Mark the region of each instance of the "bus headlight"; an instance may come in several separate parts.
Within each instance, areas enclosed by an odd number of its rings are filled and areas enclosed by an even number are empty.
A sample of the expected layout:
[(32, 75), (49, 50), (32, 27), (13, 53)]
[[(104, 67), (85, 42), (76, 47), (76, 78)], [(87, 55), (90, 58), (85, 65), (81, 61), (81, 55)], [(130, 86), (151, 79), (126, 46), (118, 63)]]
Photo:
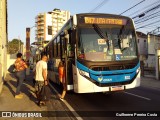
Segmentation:
[(140, 70), (140, 66), (136, 71), (137, 74)]
[(82, 70), (79, 70), (80, 75), (89, 77), (89, 73)]

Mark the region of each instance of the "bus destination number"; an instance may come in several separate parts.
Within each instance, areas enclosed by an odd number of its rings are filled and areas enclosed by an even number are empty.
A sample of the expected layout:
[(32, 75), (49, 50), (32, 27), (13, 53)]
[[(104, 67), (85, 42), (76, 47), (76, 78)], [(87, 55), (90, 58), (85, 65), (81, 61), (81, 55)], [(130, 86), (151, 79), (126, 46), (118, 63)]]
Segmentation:
[(98, 39), (98, 45), (106, 45), (106, 39)]
[(88, 17), (83, 18), (85, 19), (85, 24), (110, 24), (121, 25), (125, 25), (126, 21), (125, 23), (125, 20), (121, 19), (117, 19), (107, 18), (100, 18)]

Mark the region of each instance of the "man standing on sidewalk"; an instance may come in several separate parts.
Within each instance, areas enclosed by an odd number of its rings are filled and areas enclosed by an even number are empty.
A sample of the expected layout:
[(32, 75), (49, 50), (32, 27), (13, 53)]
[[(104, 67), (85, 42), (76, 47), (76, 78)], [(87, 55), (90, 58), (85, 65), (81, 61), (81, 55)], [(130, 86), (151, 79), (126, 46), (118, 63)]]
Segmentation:
[(26, 64), (22, 59), (22, 55), (23, 54), (19, 53), (17, 54), (17, 58), (14, 64), (15, 65), (16, 73), (17, 83), (17, 87), (15, 97), (16, 99), (20, 99), (24, 96), (21, 94), (20, 95), (20, 90), (24, 80), (26, 76), (25, 71), (25, 70), (28, 66)]
[[(39, 62), (38, 61), (36, 65), (35, 78), (36, 82), (35, 84), (36, 94), (38, 98), (38, 92), (39, 94), (44, 84), (47, 85), (48, 84), (47, 77), (47, 61), (48, 59), (46, 55), (43, 55), (41, 60)], [(38, 102), (43, 102), (44, 101), (40, 101)], [(40, 104), (42, 103), (38, 103)]]

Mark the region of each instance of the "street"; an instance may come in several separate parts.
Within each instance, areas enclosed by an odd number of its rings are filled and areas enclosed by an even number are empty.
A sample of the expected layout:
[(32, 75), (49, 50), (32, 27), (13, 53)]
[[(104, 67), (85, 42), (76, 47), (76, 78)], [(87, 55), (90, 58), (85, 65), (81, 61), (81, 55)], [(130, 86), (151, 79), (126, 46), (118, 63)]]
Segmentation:
[[(114, 119), (113, 116), (114, 114), (119, 113), (127, 112), (132, 113), (138, 112), (139, 113), (149, 113), (149, 114), (160, 111), (160, 105), (159, 101), (160, 97), (159, 95), (160, 89), (151, 88), (142, 86), (139, 87), (134, 89), (128, 90), (121, 92), (117, 92), (112, 94), (98, 93), (81, 94), (77, 94), (72, 92), (69, 92), (65, 97), (65, 99), (70, 106), (75, 110), (77, 114), (79, 114), (82, 119), (87, 120), (106, 120), (106, 118), (107, 117), (108, 118), (107, 120), (111, 120)], [(160, 118), (156, 117), (147, 117), (143, 116), (145, 117), (127, 117), (126, 120), (131, 119), (157, 120)], [(52, 84), (56, 89), (56, 90), (60, 92), (60, 89), (59, 91), (58, 86)], [(120, 119), (124, 120), (126, 118), (122, 117), (117, 117), (115, 119)], [(102, 112), (97, 112), (97, 111), (101, 111)], [(113, 110), (113, 114), (112, 112)]]
[[(32, 86), (32, 75), (28, 76), (23, 86), (23, 90), (24, 98), (21, 100), (16, 100), (13, 95), (15, 90), (15, 83), (16, 83), (15, 79), (11, 77), (7, 77), (3, 94), (1, 96), (1, 110), (4, 111), (27, 111), (35, 112), (42, 111), (42, 115), (48, 117), (43, 119), (75, 120), (75, 119), (82, 120), (118, 120), (146, 120), (159, 120), (160, 110), (160, 105), (159, 101), (160, 97), (159, 95), (160, 89), (160, 81), (153, 78), (148, 77), (142, 77), (141, 86), (137, 88), (111, 94), (101, 93), (94, 93), (78, 94), (71, 91), (67, 92), (64, 101), (59, 100), (57, 94), (60, 94), (62, 92), (62, 88), (54, 83), (50, 82), (50, 85), (53, 92), (52, 97), (50, 103), (48, 103), (46, 107), (42, 108), (38, 107), (35, 102), (36, 100), (34, 97), (32, 92), (34, 88)], [(16, 106), (20, 103), (23, 103), (23, 106)], [(142, 117), (136, 117), (140, 115)], [(32, 107), (27, 108), (31, 105)], [(48, 112), (48, 115), (45, 113)], [(56, 118), (54, 117), (56, 114)]]

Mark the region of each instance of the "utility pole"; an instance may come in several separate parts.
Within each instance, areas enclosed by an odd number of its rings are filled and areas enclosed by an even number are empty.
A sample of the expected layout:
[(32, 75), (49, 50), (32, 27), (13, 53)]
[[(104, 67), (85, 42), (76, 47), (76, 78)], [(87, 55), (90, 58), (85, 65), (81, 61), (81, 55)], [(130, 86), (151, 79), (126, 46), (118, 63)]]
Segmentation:
[(18, 48), (19, 46), (19, 53), (21, 53), (21, 41), (19, 35), (18, 37), (19, 43)]
[(30, 56), (30, 28), (26, 28), (26, 60), (29, 60)]

